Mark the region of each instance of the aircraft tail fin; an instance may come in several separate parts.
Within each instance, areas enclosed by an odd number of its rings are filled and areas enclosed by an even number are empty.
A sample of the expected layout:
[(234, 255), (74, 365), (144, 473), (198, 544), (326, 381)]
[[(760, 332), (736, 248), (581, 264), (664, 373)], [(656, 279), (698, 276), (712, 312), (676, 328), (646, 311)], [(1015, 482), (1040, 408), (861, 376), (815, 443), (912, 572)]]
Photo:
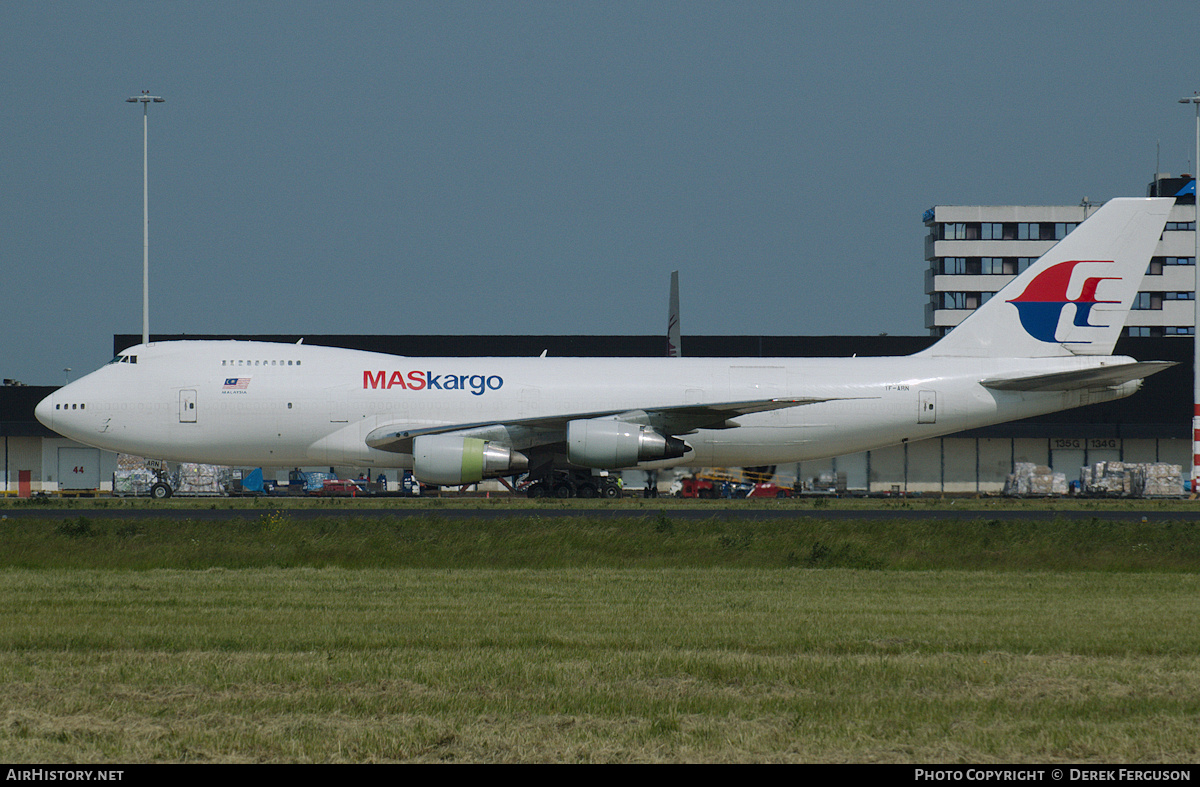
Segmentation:
[(1174, 198), (1116, 198), (1106, 204), (1008, 284), (922, 355), (980, 357), (1043, 357), (1111, 354), (1166, 222)]

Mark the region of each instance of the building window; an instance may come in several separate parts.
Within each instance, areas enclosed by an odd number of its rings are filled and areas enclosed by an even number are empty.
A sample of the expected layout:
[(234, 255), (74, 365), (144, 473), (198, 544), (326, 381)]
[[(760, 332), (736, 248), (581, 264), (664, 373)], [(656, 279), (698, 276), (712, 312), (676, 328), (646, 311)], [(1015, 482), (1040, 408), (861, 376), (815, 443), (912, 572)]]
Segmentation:
[(942, 228), (941, 240), (976, 240), (980, 239), (981, 233), (981, 224), (977, 222), (964, 223), (961, 222), (957, 223), (943, 223)]
[(975, 257), (948, 257), (941, 260), (940, 273), (947, 275), (979, 275), (982, 271), (981, 258)]
[(987, 240), (1016, 240), (1018, 231), (1016, 222), (1008, 222), (1004, 223), (982, 223), (981, 230), (982, 239)]
[(1167, 222), (1164, 228), (1164, 231), (1194, 231), (1196, 226), (1194, 221), (1190, 222)]
[(1149, 265), (1147, 269), (1147, 275), (1159, 275), (1163, 274), (1165, 268), (1171, 266), (1193, 266), (1195, 263), (1195, 257), (1152, 257)]
[(1136, 294), (1132, 304), (1131, 309), (1136, 310), (1160, 310), (1162, 307), (1162, 293), (1140, 292)]
[(1168, 326), (1164, 327), (1156, 326), (1129, 326), (1124, 329), (1125, 336), (1136, 337), (1193, 336), (1195, 329), (1191, 326)]
[(1164, 293), (1158, 292), (1138, 292), (1132, 302), (1131, 310), (1161, 310), (1164, 297)]
[(978, 308), (983, 301), (979, 292), (943, 292), (941, 295), (941, 309), (972, 310)]
[(1075, 222), (1022, 222), (1015, 225), (1017, 240), (1061, 240), (1079, 225)]
[(987, 275), (1012, 275), (1017, 273), (1018, 264), (1016, 258), (985, 257), (981, 259), (981, 273)]

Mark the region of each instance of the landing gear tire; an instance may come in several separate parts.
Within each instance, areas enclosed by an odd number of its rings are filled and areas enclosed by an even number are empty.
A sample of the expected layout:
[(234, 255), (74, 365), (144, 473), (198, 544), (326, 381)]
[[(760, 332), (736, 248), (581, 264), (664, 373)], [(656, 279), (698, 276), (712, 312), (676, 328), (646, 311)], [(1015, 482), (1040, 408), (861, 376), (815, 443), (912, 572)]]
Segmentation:
[(527, 492), (527, 497), (534, 499), (538, 499), (547, 497), (547, 490), (544, 484), (537, 482), (528, 487)]
[(621, 490), (618, 486), (609, 484), (605, 487), (603, 493), (605, 498), (619, 498), (621, 495)]
[(571, 485), (565, 484), (560, 484), (554, 487), (553, 493), (555, 498), (562, 499), (566, 499), (571, 497), (573, 492)]
[(170, 498), (172, 495), (172, 490), (170, 486), (161, 482), (153, 484), (150, 490), (150, 494), (151, 498), (160, 500)]
[(596, 487), (590, 484), (584, 484), (577, 487), (576, 496), (580, 498), (595, 498), (599, 496), (599, 492)]

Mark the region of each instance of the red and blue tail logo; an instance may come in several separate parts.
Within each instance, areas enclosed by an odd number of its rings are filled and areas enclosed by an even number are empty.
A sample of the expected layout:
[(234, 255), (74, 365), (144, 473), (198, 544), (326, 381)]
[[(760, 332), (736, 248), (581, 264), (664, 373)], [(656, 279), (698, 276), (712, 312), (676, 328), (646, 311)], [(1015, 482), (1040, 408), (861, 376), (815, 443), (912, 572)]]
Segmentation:
[[(1093, 276), (1085, 278), (1079, 297), (1072, 299), (1067, 296), (1074, 268), (1081, 263), (1110, 265), (1112, 261), (1072, 260), (1053, 265), (1033, 278), (1018, 297), (1007, 301), (1017, 308), (1022, 326), (1032, 337), (1044, 342), (1059, 342), (1056, 336), (1062, 311), (1069, 304), (1075, 304), (1073, 326), (1085, 328), (1103, 328), (1108, 326), (1091, 324), (1089, 319), (1093, 307), (1099, 303), (1119, 303), (1119, 301), (1096, 300), (1096, 292), (1100, 282), (1107, 280), (1119, 280), (1120, 277)], [(1088, 343), (1085, 339), (1066, 343)]]

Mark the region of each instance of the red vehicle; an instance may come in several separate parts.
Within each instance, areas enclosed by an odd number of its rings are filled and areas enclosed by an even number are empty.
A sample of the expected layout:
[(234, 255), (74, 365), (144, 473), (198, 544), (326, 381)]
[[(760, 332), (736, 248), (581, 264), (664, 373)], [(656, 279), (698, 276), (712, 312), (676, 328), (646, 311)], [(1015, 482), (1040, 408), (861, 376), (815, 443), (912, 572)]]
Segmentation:
[(321, 489), (308, 493), (317, 496), (355, 496), (363, 494), (363, 490), (352, 480), (334, 479), (324, 481)]
[(678, 497), (689, 498), (695, 498), (714, 499), (718, 497), (720, 493), (714, 482), (706, 479), (696, 478), (683, 478), (681, 481), (682, 486), (678, 493)]
[(773, 483), (756, 483), (747, 495), (747, 497), (787, 498), (792, 496), (793, 492), (792, 488), (781, 487)]
[[(681, 480), (681, 487), (678, 493), (678, 497), (689, 498), (716, 499), (724, 496), (733, 499), (756, 497), (761, 498), (787, 498), (793, 495), (793, 489), (766, 482), (751, 485), (704, 478), (685, 478)], [(728, 492), (722, 488), (725, 484), (729, 484)]]

